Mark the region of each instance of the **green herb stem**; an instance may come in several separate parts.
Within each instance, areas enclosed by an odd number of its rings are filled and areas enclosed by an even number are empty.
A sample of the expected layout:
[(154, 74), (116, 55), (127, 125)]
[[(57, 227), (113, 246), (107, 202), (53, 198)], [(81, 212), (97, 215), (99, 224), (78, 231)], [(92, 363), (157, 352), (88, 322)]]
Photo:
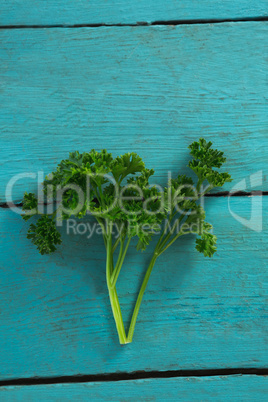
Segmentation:
[(136, 322), (139, 311), (143, 296), (149, 280), (151, 273), (156, 261), (158, 254), (155, 252), (146, 272), (143, 282), (140, 289), (133, 313), (130, 325), (127, 338), (127, 343), (133, 342), (132, 341)]
[(104, 222), (103, 224), (102, 219), (96, 216), (96, 219), (100, 226), (102, 230), (102, 236), (103, 234), (104, 243), (107, 250), (107, 234), (106, 232)]
[(108, 288), (111, 305), (115, 321), (119, 339), (120, 344), (124, 344), (128, 343), (126, 339), (126, 335), (123, 322), (121, 310), (117, 294), (116, 287), (112, 288), (114, 289)]
[(213, 189), (214, 187), (215, 186), (211, 185), (209, 186), (204, 190), (206, 191), (202, 191), (204, 192), (198, 194), (198, 199), (199, 199), (205, 195), (207, 193)]
[(111, 272), (113, 264), (112, 255), (112, 241), (111, 234), (108, 233), (107, 244), (107, 249), (106, 272), (106, 277), (107, 285), (109, 293), (110, 301), (114, 318), (116, 325), (117, 330), (120, 344), (124, 344), (127, 343), (126, 340), (126, 336), (123, 322), (122, 315), (118, 299), (116, 288), (112, 288), (111, 283)]
[[(171, 230), (167, 233), (165, 238), (163, 239), (161, 243), (158, 243), (156, 247), (160, 253), (159, 254), (163, 252), (161, 251), (167, 242), (173, 234), (176, 224), (176, 220)], [(178, 223), (180, 223), (184, 217), (184, 214), (183, 214), (177, 219)], [(169, 223), (171, 223), (171, 221), (176, 214), (175, 212), (171, 217), (171, 219), (169, 219)], [(162, 234), (161, 238), (162, 240), (164, 233), (165, 235), (166, 228), (166, 226)]]
[(116, 284), (119, 274), (121, 269), (127, 252), (131, 239), (131, 237), (129, 237), (126, 245), (124, 249), (124, 244), (123, 240), (121, 243), (120, 251), (117, 263), (111, 278), (111, 287), (114, 288)]
[(164, 248), (160, 249), (159, 255), (160, 255), (168, 249), (166, 248), (169, 248), (173, 243), (174, 241), (175, 243), (176, 239), (184, 234), (183, 232), (179, 232)]
[(112, 248), (112, 253), (114, 253), (121, 239), (120, 236), (119, 236), (117, 240), (115, 242)]

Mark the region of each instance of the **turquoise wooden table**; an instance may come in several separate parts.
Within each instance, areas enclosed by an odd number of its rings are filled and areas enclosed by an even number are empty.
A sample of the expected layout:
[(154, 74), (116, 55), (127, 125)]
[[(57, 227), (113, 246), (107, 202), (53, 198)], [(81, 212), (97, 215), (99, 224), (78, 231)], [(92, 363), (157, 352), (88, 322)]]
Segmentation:
[[(4, 401), (98, 400), (105, 401), (184, 401), (217, 400), (266, 401), (268, 389), (267, 315), (268, 283), (267, 273), (268, 145), (268, 1), (170, 0), (110, 1), (10, 0), (0, 0), (0, 104), (1, 162), (0, 181), (1, 281), (0, 302), (1, 332), (0, 398)], [(206, 259), (193, 250), (193, 239), (185, 238), (159, 261), (152, 274), (139, 316), (133, 344), (119, 345), (109, 303), (105, 280), (105, 257), (101, 240), (96, 236), (91, 239), (63, 231), (64, 243), (54, 255), (41, 256), (26, 238), (27, 224), (6, 205), (10, 198), (19, 207), (24, 191), (35, 191), (37, 183), (73, 150), (86, 151), (105, 148), (117, 155), (131, 150), (141, 155), (148, 166), (156, 168), (156, 182), (164, 184), (167, 170), (185, 173), (188, 159), (187, 146), (202, 135), (227, 155), (226, 168), (235, 180), (225, 185), (224, 191), (205, 198), (209, 221), (214, 224), (218, 239), (218, 250), (213, 259)], [(125, 320), (129, 320), (133, 305), (150, 253), (137, 254), (132, 246), (128, 255), (125, 268), (120, 275), (118, 290)], [(15, 176), (12, 192), (6, 187)], [(238, 190), (236, 196), (228, 197), (229, 193)]]

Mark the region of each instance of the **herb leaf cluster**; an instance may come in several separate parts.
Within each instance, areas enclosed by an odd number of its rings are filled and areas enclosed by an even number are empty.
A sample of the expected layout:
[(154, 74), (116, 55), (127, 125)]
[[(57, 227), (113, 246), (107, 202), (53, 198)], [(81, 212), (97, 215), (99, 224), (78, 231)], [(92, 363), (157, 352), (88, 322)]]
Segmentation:
[[(79, 220), (89, 213), (95, 216), (101, 228), (106, 254), (106, 278), (109, 295), (120, 343), (124, 344), (132, 341), (135, 326), (143, 295), (156, 260), (181, 236), (192, 233), (196, 234), (196, 249), (206, 257), (212, 257), (216, 250), (216, 237), (212, 232), (213, 226), (205, 220), (206, 214), (200, 202), (205, 193), (230, 181), (231, 177), (228, 173), (219, 171), (226, 159), (221, 151), (212, 148), (212, 143), (201, 138), (189, 146), (191, 156), (193, 157), (188, 166), (196, 175), (196, 185), (191, 177), (180, 175), (170, 180), (163, 192), (149, 182), (154, 173), (154, 169), (148, 169), (139, 155), (133, 152), (122, 155), (115, 158), (105, 150), (80, 153), (76, 151), (69, 154), (69, 158), (61, 161), (54, 172), (47, 176), (43, 184), (43, 191), (48, 202), (56, 202), (54, 210), (50, 212), (40, 212), (37, 197), (32, 193), (24, 193), (22, 218), (27, 221), (33, 216), (37, 216), (37, 221), (30, 224), (27, 236), (42, 254), (52, 254), (62, 242), (57, 226), (57, 221), (75, 216)], [(126, 334), (116, 289), (116, 283), (131, 241), (135, 239), (137, 250), (145, 250), (161, 227), (162, 230), (140, 289), (127, 336)], [(113, 226), (121, 229), (115, 232), (120, 234), (115, 238)]]

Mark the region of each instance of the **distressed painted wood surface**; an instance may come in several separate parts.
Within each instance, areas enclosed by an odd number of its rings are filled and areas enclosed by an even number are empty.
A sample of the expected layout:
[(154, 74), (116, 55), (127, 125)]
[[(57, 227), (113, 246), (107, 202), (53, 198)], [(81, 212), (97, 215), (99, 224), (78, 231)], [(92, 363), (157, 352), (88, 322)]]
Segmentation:
[[(26, 237), (27, 223), (10, 210), (0, 210), (1, 226), (1, 252), (0, 333), (1, 355), (0, 379), (118, 372), (235, 367), (266, 367), (268, 359), (267, 336), (267, 298), (268, 294), (267, 259), (267, 218), (268, 198), (256, 197), (231, 197), (230, 204), (232, 213), (248, 219), (253, 205), (255, 223), (261, 218), (261, 210), (263, 206), (264, 219), (262, 232), (256, 232), (242, 225), (230, 214), (227, 198), (206, 198), (207, 220), (215, 225), (215, 232), (218, 236), (218, 251), (213, 259), (206, 259), (194, 250), (194, 239), (190, 237), (183, 239), (175, 245), (157, 263), (152, 274), (139, 315), (133, 343), (123, 346), (119, 345), (109, 303), (105, 280), (105, 256), (102, 241), (97, 235), (90, 239), (72, 232), (68, 236), (63, 228), (63, 244), (54, 255), (41, 256)], [(137, 255), (133, 243), (120, 276), (118, 289), (124, 317), (128, 320), (145, 267), (149, 260), (152, 249)]]
[(267, 377), (250, 375), (245, 376), (239, 375), (234, 376), (228, 376), (176, 378), (160, 379), (151, 379), (111, 382), (86, 383), (74, 384), (64, 384), (46, 385), (7, 387), (0, 388), (0, 396), (2, 401), (46, 401), (50, 400), (79, 401), (91, 400), (96, 401), (128, 401), (132, 402), (141, 401), (198, 401), (212, 401), (223, 402), (230, 401), (257, 402), (267, 401), (268, 385), (268, 381)]
[(129, 0), (101, 0), (95, 1), (79, 0), (75, 1), (69, 0), (46, 0), (45, 2), (41, 0), (26, 0), (22, 1), (14, 0), (9, 1), (1, 0), (0, 5), (1, 10), (0, 19), (0, 25), (35, 25), (68, 24), (133, 24), (141, 22), (153, 22), (159, 20), (186, 20), (231, 19), (263, 17), (268, 15), (268, 4), (267, 0), (260, 0), (256, 1), (248, 0), (203, 0), (202, 2), (198, 0), (168, 0), (164, 2), (160, 0), (140, 0), (136, 2)]
[[(201, 136), (213, 141), (215, 145), (226, 152), (228, 159), (226, 166), (234, 178), (234, 182), (224, 187), (229, 190), (247, 176), (258, 171), (263, 170), (263, 180), (251, 185), (248, 179), (243, 189), (254, 190), (268, 190), (267, 173), (268, 127), (267, 79), (268, 22), (249, 22), (182, 26), (129, 27), (62, 29), (37, 29), (1, 30), (0, 69), (0, 103), (1, 161), (0, 182), (0, 201), (5, 202), (5, 187), (14, 174), (43, 170), (48, 173), (71, 151), (107, 148), (116, 154), (131, 150), (140, 153), (149, 167), (155, 167), (158, 183), (166, 184), (167, 170), (184, 172), (188, 157), (187, 145)], [(35, 190), (36, 182), (31, 178), (19, 180), (14, 187), (13, 200), (20, 201), (25, 190)]]

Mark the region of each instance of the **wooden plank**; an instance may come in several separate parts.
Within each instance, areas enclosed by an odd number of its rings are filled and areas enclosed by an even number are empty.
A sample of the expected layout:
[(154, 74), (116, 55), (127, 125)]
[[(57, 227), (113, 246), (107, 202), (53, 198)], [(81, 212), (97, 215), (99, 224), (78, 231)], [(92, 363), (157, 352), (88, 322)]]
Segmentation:
[[(251, 186), (249, 179), (243, 189), (268, 190), (267, 169), (268, 132), (267, 73), (267, 53), (268, 23), (255, 23), (251, 22), (168, 27), (128, 27), (65, 29), (37, 29), (1, 30), (0, 69), (1, 84), (0, 99), (2, 110), (0, 118), (1, 152), (0, 193), (0, 201), (5, 202), (5, 187), (14, 174), (42, 171), (48, 173), (71, 151), (107, 148), (115, 154), (132, 150), (141, 154), (148, 166), (156, 169), (156, 176), (159, 183), (166, 184), (168, 169), (174, 174), (186, 171), (188, 156), (187, 145), (201, 136), (213, 141), (216, 146), (225, 151), (228, 158), (227, 168), (234, 178), (234, 182), (226, 185), (224, 189), (229, 189), (249, 175), (261, 170), (263, 174), (262, 180)], [(14, 187), (13, 196), (14, 201), (20, 201), (25, 190), (32, 191), (36, 189), (35, 179), (19, 179)]]
[[(0, 247), (1, 263), (1, 284), (0, 301), (1, 309), (0, 332), (1, 356), (0, 379), (41, 376), (51, 376), (161, 370), (249, 367), (267, 367), (268, 358), (267, 345), (267, 238), (268, 230), (266, 213), (261, 233), (244, 226), (233, 218), (228, 208), (228, 198), (206, 198), (207, 219), (214, 225), (218, 239), (218, 251), (213, 259), (206, 259), (194, 249), (194, 238), (185, 236), (158, 261), (151, 276), (138, 319), (133, 343), (123, 346), (119, 345), (109, 303), (105, 280), (105, 256), (103, 243), (99, 236), (87, 239), (88, 233), (82, 237), (71, 232), (68, 236), (63, 227), (63, 244), (54, 255), (41, 256), (25, 236), (28, 224), (12, 211), (0, 209), (2, 243)], [(124, 318), (128, 321), (141, 279), (152, 252), (152, 246), (145, 253), (137, 253), (133, 242), (119, 278), (118, 290)], [(246, 218), (250, 217), (252, 203), (256, 222), (262, 217), (261, 197), (231, 197), (230, 207), (233, 212)], [(263, 197), (263, 213), (268, 209), (268, 197)]]
[(256, 3), (249, 0), (241, 0), (237, 1), (227, 0), (204, 0), (201, 2), (198, 0), (170, 0), (166, 1), (164, 6), (162, 0), (140, 0), (134, 3), (130, 0), (121, 1), (101, 0), (95, 2), (83, 0), (71, 1), (53, 0), (28, 0), (22, 1), (12, 0), (8, 2), (2, 0), (0, 3), (1, 10), (0, 21), (0, 25), (21, 25), (82, 24), (135, 24), (141, 22), (146, 22), (148, 23), (161, 20), (176, 20), (180, 21), (185, 20), (231, 19), (264, 17), (268, 15), (268, 5), (267, 0), (258, 0)]
[(254, 401), (263, 402), (267, 401), (268, 384), (268, 380), (266, 376), (243, 375), (238, 375), (234, 376), (196, 377), (181, 378), (149, 379), (111, 382), (75, 383), (46, 385), (24, 386), (12, 386), (0, 388), (0, 396), (3, 401), (49, 401), (47, 400), (82, 401), (90, 400), (95, 401), (161, 401), (213, 401), (237, 401), (250, 402)]

